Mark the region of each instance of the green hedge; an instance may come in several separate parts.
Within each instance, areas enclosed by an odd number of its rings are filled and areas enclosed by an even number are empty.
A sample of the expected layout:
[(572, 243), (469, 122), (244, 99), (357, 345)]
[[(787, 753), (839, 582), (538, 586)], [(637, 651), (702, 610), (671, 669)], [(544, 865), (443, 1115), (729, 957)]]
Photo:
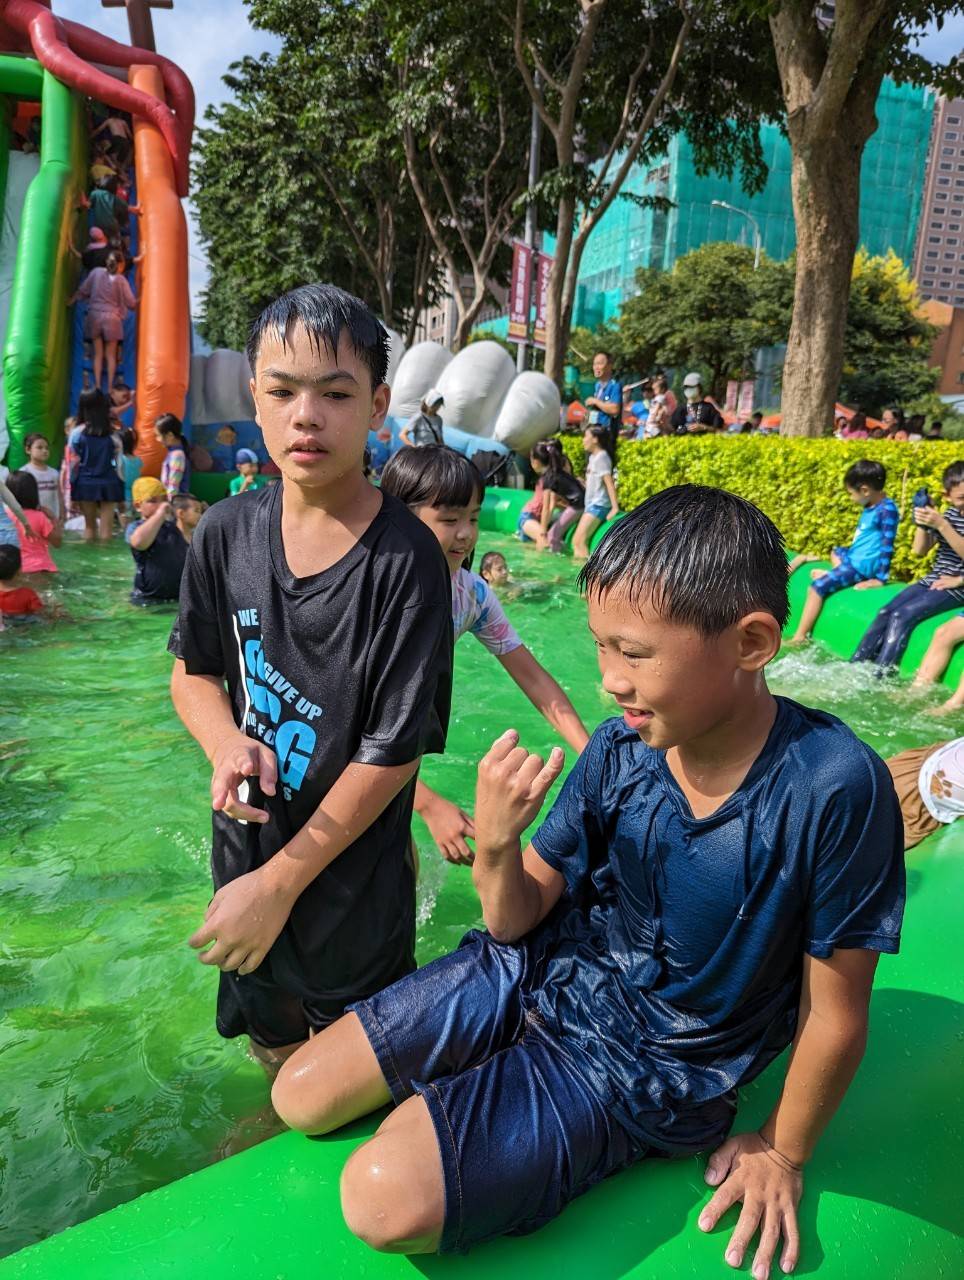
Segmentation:
[[(910, 552), (914, 527), (910, 514), (912, 496), (918, 488), (925, 485), (936, 499), (941, 493), (941, 474), (949, 464), (964, 457), (964, 446), (959, 442), (921, 443), (751, 437), (708, 436), (619, 443), (617, 462), (618, 491), (622, 508), (627, 511), (665, 487), (687, 482), (725, 488), (755, 503), (777, 523), (792, 550), (828, 555), (831, 547), (851, 542), (859, 513), (843, 488), (843, 475), (850, 464), (860, 458), (878, 459), (887, 469), (889, 495), (897, 502), (902, 514), (892, 568), (892, 578), (906, 581), (920, 575), (923, 562)], [(561, 436), (561, 442), (578, 475), (585, 471), (585, 457), (580, 436)]]

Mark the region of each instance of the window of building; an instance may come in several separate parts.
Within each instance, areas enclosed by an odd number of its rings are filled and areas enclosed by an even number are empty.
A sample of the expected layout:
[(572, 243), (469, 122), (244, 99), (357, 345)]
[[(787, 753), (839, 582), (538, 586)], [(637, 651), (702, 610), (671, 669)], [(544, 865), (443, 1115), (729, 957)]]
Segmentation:
[(939, 177), (937, 180), (937, 185), (944, 186), (950, 186), (951, 179), (947, 177)]
[(961, 122), (961, 117), (957, 116), (947, 116), (947, 125), (959, 125)]
[(946, 146), (941, 148), (941, 154), (951, 156), (955, 154), (955, 148), (950, 146)]
[(927, 250), (925, 256), (929, 259), (935, 259), (939, 258), (939, 253), (935, 250)]
[(944, 225), (943, 222), (937, 221), (931, 221), (929, 225), (931, 230), (942, 230)]
[(959, 242), (958, 237), (947, 237), (944, 242), (948, 246), (954, 245), (955, 247)]
[(940, 201), (946, 201), (948, 197), (946, 192), (935, 192), (935, 200)]
[(941, 275), (953, 275), (953, 267), (941, 267)]
[(941, 162), (938, 167), (940, 171), (950, 171), (953, 169), (953, 165), (948, 162)]
[(964, 371), (961, 371), (958, 376), (958, 380), (960, 384), (964, 384)]
[(942, 243), (942, 238), (939, 236), (931, 236), (927, 238), (929, 244), (938, 244), (938, 245)]

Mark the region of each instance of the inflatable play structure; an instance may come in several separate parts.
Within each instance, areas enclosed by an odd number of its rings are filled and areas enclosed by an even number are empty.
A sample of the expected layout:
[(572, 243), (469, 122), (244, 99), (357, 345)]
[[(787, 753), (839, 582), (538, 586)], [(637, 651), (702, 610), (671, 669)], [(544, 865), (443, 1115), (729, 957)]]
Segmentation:
[[(339, 1174), (349, 1154), (380, 1118), (373, 1117), (316, 1141), (289, 1132), (144, 1195), (0, 1261), (0, 1280), (127, 1280), (136, 1277), (193, 1280), (202, 1275), (247, 1280), (312, 1276), (376, 1280), (490, 1280), (494, 1276), (542, 1280), (691, 1280), (732, 1275), (722, 1256), (737, 1216), (732, 1211), (710, 1236), (700, 1233), (695, 1222), (708, 1197), (702, 1159), (652, 1160), (609, 1179), (572, 1204), (556, 1221), (531, 1236), (498, 1241), (459, 1257), (413, 1259), (374, 1254), (349, 1234), (339, 1213)], [(960, 1171), (964, 1150), (964, 1132), (960, 1124), (964, 1011), (959, 958), (949, 940), (956, 936), (964, 876), (962, 832), (949, 825), (907, 856), (908, 896), (900, 954), (882, 959), (871, 1004), (871, 1033), (867, 1057), (808, 1169), (801, 1218), (803, 1245), (800, 1273), (826, 1280), (909, 1280), (964, 1274), (960, 1229)], [(845, 658), (881, 600), (882, 592), (841, 592), (827, 603), (817, 634), (832, 651)], [(742, 1093), (737, 1127), (758, 1127), (773, 1106), (783, 1079), (785, 1056)], [(484, 530), (507, 533), (514, 528), (525, 492), (497, 489), (487, 494), (481, 520)], [(797, 574), (792, 585), (794, 615), (799, 611), (809, 576)]]
[(71, 248), (82, 249), (88, 238), (81, 200), (87, 190), (89, 106), (131, 114), (134, 135), (132, 188), (142, 212), (132, 228), (131, 251), (140, 259), (131, 277), (138, 297), (137, 319), (126, 334), (123, 373), (136, 390), (138, 450), (148, 472), (158, 470), (163, 450), (154, 440), (152, 423), (162, 411), (183, 414), (189, 375), (189, 313), (186, 223), (179, 198), (187, 194), (189, 151), (194, 122), (194, 96), (189, 80), (177, 66), (152, 50), (127, 46), (58, 15), (39, 0), (0, 0), (0, 131), (0, 173), (4, 206), (3, 234), (0, 243), (0, 332), (3, 338), (2, 406), (12, 468), (24, 461), (23, 438), (35, 431), (48, 436), (55, 461), (63, 442), (63, 420), (74, 407), (83, 381), (82, 306), (72, 316), (66, 304), (77, 282), (79, 263)]

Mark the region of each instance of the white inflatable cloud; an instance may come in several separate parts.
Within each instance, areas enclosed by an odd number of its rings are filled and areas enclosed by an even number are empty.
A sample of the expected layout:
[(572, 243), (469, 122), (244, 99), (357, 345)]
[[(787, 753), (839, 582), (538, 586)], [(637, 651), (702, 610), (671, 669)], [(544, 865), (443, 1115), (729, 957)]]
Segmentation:
[(555, 383), (543, 373), (535, 371), (524, 371), (514, 378), (503, 401), (494, 428), (494, 439), (515, 451), (526, 452), (538, 441), (555, 433), (559, 428), (561, 401), (559, 390)]
[(444, 424), (477, 436), (492, 437), (499, 409), (515, 376), (515, 368), (511, 358), (502, 346), (492, 341), (481, 341), (464, 347), (447, 366), (436, 384), (444, 398), (441, 415)]

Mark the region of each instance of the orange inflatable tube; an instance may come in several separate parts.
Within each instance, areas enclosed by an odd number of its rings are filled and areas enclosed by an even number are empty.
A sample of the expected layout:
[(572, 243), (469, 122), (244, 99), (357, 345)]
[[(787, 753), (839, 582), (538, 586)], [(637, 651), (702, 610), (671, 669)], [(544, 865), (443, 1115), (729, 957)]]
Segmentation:
[[(177, 191), (174, 166), (169, 148), (157, 126), (144, 119), (134, 117), (134, 150), (139, 218), (138, 333), (136, 396), (136, 453), (143, 461), (143, 475), (159, 475), (165, 449), (154, 437), (154, 422), (160, 414), (168, 412), (184, 417), (190, 370), (190, 305), (189, 301), (187, 224)], [(130, 68), (129, 79), (133, 88), (164, 101), (163, 79), (157, 66), (137, 66)]]

